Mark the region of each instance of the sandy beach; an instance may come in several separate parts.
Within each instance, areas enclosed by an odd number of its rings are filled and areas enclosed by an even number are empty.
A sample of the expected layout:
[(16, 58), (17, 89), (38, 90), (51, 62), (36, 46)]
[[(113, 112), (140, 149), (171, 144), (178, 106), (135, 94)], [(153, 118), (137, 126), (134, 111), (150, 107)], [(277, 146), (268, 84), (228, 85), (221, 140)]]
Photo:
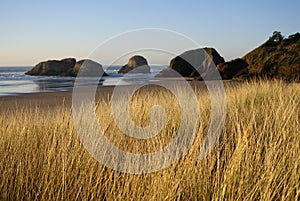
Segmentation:
[[(37, 107), (40, 109), (52, 109), (55, 107), (61, 107), (63, 103), (67, 107), (71, 107), (72, 103), (72, 95), (73, 91), (71, 89), (70, 91), (50, 92), (33, 93), (23, 94), (15, 96), (8, 96), (0, 97), (0, 111), (4, 111), (13, 110), (26, 107), (33, 108)], [(114, 90), (115, 86), (102, 86), (97, 88), (97, 92), (95, 97), (95, 101), (102, 99), (106, 101), (109, 101)], [(205, 82), (201, 81), (189, 81), (190, 86), (195, 90), (207, 90)], [(167, 90), (155, 84), (149, 84), (138, 90), (140, 91), (150, 93), (154, 90)], [(243, 82), (236, 81), (223, 81), (223, 82), (225, 88), (230, 87), (237, 86)], [(137, 86), (133, 85), (128, 86), (116, 86), (125, 92), (137, 87)], [(169, 82), (169, 84), (172, 84), (172, 80), (167, 79)]]
[[(68, 91), (54, 92), (31, 93), (14, 96), (8, 96), (0, 97), (0, 111), (14, 110), (18, 108), (30, 107), (31, 108), (37, 107), (40, 109), (52, 109), (55, 107), (61, 107), (63, 103), (67, 107), (71, 107), (72, 103), (72, 90)], [(102, 86), (97, 88), (97, 92), (95, 98), (95, 100), (103, 99), (107, 101), (110, 99), (112, 93), (115, 88), (114, 86)], [(202, 81), (191, 81), (189, 82), (193, 89), (198, 89), (205, 90), (207, 85)], [(144, 87), (139, 90), (145, 91), (145, 90), (151, 93), (151, 90), (164, 90), (163, 88), (157, 85), (152, 84)], [(117, 86), (125, 91), (137, 87), (133, 85), (131, 86)], [(224, 83), (225, 87), (231, 86), (233, 85), (237, 85), (238, 82), (229, 82), (225, 81)], [(172, 82), (169, 83), (172, 84)]]
[[(27, 94), (23, 94), (15, 96), (10, 96), (0, 97), (0, 111), (3, 111), (14, 110), (18, 108), (25, 107), (39, 107), (39, 109), (50, 109), (54, 107), (60, 107), (64, 102), (65, 106), (71, 106), (72, 102), (72, 90), (68, 91), (54, 92), (50, 92), (32, 93)], [(99, 87), (98, 92), (100, 93), (97, 93), (99, 96), (106, 97), (112, 92), (114, 87)]]

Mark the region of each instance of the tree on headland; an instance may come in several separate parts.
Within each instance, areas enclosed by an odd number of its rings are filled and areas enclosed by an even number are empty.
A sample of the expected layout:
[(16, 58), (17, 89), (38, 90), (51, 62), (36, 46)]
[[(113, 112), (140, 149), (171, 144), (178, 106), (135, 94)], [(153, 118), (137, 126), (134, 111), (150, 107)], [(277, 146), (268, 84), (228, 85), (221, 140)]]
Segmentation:
[(281, 33), (282, 32), (276, 31), (274, 31), (272, 36), (271, 36), (267, 42), (269, 43), (267, 44), (273, 44), (271, 45), (276, 44), (277, 44), (281, 42), (282, 41), (284, 37)]

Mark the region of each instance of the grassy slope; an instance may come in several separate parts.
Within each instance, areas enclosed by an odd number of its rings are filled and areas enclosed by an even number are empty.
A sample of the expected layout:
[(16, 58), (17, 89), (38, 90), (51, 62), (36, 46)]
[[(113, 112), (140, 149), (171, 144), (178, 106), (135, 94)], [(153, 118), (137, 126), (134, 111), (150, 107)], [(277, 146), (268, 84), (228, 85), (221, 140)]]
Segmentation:
[[(226, 200), (297, 200), (300, 196), (300, 127), (299, 123), (300, 95), (299, 84), (286, 84), (282, 82), (268, 82), (245, 83), (237, 88), (227, 89), (228, 109), (225, 127), (219, 143), (209, 157), (203, 160), (198, 160), (198, 152), (203, 137), (206, 133), (210, 117), (210, 103), (207, 94), (199, 93), (201, 116), (200, 130), (197, 138), (189, 153), (181, 160), (170, 167), (155, 173), (140, 175), (125, 174), (113, 171), (103, 166), (91, 157), (81, 144), (74, 128), (70, 109), (63, 107), (50, 113), (41, 115), (38, 108), (23, 109), (18, 111), (16, 115), (11, 112), (0, 114), (0, 200), (7, 200), (143, 200)], [(162, 100), (171, 118), (161, 136), (147, 143), (127, 139), (125, 148), (143, 152), (151, 149), (155, 149), (170, 140), (163, 135), (173, 136), (179, 121), (178, 115), (180, 111), (177, 106), (167, 101), (176, 102), (171, 94), (158, 91), (156, 95), (142, 94), (142, 98), (134, 98), (131, 110), (136, 123), (142, 125), (149, 120), (147, 114), (148, 106)], [(106, 133), (116, 143), (122, 143), (120, 131), (114, 124), (106, 102), (99, 101), (98, 108), (99, 122), (102, 127), (109, 128)], [(146, 144), (150, 148), (142, 149)]]
[(299, 56), (300, 48), (300, 39), (290, 42), (288, 38), (278, 42), (276, 42), (269, 40), (243, 57), (244, 61), (245, 59), (249, 65), (248, 67), (250, 75), (257, 74), (262, 74), (267, 76), (276, 77), (280, 77), (283, 79), (295, 79), (300, 80), (300, 54)]

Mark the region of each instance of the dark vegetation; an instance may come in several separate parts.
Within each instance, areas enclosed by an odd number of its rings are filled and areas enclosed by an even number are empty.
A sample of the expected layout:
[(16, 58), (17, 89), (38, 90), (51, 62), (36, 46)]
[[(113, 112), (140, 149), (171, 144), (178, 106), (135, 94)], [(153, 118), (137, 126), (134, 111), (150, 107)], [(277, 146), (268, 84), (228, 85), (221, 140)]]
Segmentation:
[(289, 80), (300, 81), (300, 54), (299, 56), (300, 48), (300, 33), (293, 34), (286, 38), (279, 32), (275, 31), (271, 37), (263, 44), (257, 48), (245, 55), (242, 59), (246, 61), (248, 64), (249, 77), (252, 78), (258, 77), (273, 78), (279, 78), (285, 80)]

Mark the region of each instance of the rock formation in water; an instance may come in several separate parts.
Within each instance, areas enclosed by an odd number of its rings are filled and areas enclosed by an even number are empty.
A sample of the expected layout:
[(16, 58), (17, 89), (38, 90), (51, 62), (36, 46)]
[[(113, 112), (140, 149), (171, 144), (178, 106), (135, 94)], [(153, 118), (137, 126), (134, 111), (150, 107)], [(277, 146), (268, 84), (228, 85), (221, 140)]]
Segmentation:
[(92, 76), (104, 74), (102, 75), (104, 76), (108, 75), (103, 71), (102, 65), (94, 61), (87, 59), (81, 60), (77, 62), (76, 63), (76, 59), (72, 58), (65, 58), (67, 59), (57, 60), (50, 60), (41, 62), (34, 67), (32, 69), (25, 73), (26, 75), (43, 76), (71, 76), (76, 77), (78, 73), (80, 68), (83, 73), (84, 71), (86, 76)]
[(121, 74), (128, 73), (151, 73), (150, 68), (147, 61), (144, 57), (139, 55), (134, 55), (136, 56), (131, 57), (126, 65), (123, 66), (123, 67), (117, 72)]
[[(221, 57), (219, 53), (213, 48), (198, 48), (200, 49), (190, 50), (185, 52), (178, 56), (177, 56), (171, 60), (169, 65), (167, 69), (165, 69), (158, 74), (157, 77), (172, 77), (176, 76), (174, 73), (174, 71), (178, 73), (180, 75), (184, 77), (196, 77), (203, 76), (210, 77), (215, 80), (215, 75), (217, 70), (216, 65), (225, 62), (223, 57)], [(212, 61), (214, 65), (208, 61)], [(208, 55), (211, 58), (207, 58)]]

